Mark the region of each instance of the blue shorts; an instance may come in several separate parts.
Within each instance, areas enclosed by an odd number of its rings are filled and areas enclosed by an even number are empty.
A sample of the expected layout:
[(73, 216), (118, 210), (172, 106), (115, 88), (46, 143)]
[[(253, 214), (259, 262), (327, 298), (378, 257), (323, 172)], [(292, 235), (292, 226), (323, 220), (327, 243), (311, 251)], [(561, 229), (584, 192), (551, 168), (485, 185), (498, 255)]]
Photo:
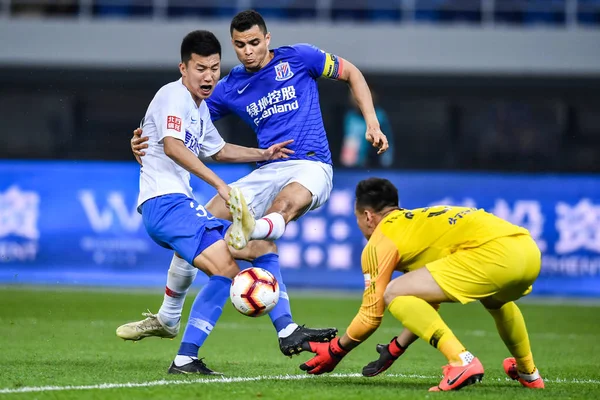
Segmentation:
[(196, 200), (181, 194), (168, 194), (147, 200), (141, 206), (142, 218), (146, 229), (150, 237), (161, 246), (175, 251), (192, 266), (193, 260), (207, 248), (223, 238), (232, 222), (216, 218), (209, 213), (203, 206), (198, 204)]

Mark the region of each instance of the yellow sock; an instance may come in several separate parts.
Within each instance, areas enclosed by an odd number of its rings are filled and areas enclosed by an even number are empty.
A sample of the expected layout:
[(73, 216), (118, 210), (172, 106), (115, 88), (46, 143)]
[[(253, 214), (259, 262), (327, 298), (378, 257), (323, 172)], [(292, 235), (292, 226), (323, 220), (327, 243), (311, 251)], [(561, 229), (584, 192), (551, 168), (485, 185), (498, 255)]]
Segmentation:
[(449, 362), (457, 362), (461, 361), (459, 354), (465, 351), (465, 347), (461, 344), (433, 307), (425, 301), (419, 298), (412, 296), (398, 296), (390, 304), (388, 308), (391, 314), (403, 324), (403, 326), (442, 352)]
[(501, 337), (509, 351), (516, 359), (518, 370), (523, 373), (530, 374), (536, 370), (534, 363), (527, 331), (524, 319), (517, 305), (513, 302), (508, 302), (499, 309), (494, 310), (488, 309), (495, 321), (497, 329)]
[(536, 368), (533, 360), (533, 356), (531, 352), (529, 354), (523, 357), (518, 357), (520, 358), (515, 357), (518, 371), (519, 371), (526, 374), (531, 374), (535, 372)]

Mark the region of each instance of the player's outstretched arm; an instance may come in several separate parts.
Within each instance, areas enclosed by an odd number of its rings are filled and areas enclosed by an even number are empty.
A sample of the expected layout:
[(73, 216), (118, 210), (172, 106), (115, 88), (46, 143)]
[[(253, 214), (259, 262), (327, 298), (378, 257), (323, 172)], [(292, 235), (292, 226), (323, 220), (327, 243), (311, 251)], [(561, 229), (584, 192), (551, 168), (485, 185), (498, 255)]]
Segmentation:
[(387, 138), (381, 130), (380, 124), (377, 117), (370, 89), (361, 71), (349, 61), (342, 59), (341, 62), (343, 65), (342, 72), (339, 79), (348, 82), (354, 98), (360, 109), (367, 126), (366, 138), (374, 147), (378, 148), (378, 154), (384, 153), (389, 147)]
[(221, 162), (230, 162), (239, 163), (265, 161), (290, 158), (288, 157), (295, 152), (285, 146), (292, 144), (294, 140), (288, 140), (283, 142), (277, 143), (271, 146), (267, 149), (262, 149), (246, 147), (228, 143), (218, 152), (211, 157), (216, 161)]
[[(310, 374), (320, 374), (333, 371), (336, 366), (348, 352), (362, 343), (376, 331), (380, 325), (385, 308), (384, 295), (385, 290), (390, 281), (395, 266), (398, 262), (398, 252), (393, 243), (389, 239), (380, 243), (379, 248), (367, 243), (361, 258), (362, 269), (365, 280), (365, 290), (363, 294), (363, 300), (359, 311), (350, 324), (342, 337), (333, 339), (330, 343), (307, 343), (304, 350), (313, 352), (317, 355), (299, 367)], [(371, 281), (372, 275), (377, 277), (375, 281)]]
[(228, 201), (230, 188), (222, 179), (202, 162), (194, 153), (189, 150), (181, 140), (168, 136), (164, 138), (164, 150), (165, 154), (183, 168), (214, 187), (222, 198)]
[[(273, 160), (286, 159), (295, 152), (285, 146), (292, 144), (294, 140), (288, 140), (273, 145), (266, 149), (253, 148), (226, 143), (224, 147), (219, 152), (212, 156), (215, 161), (222, 162), (231, 162), (240, 163), (266, 161)], [(136, 128), (133, 133), (130, 143), (131, 149), (137, 162), (142, 166), (142, 158), (145, 154), (144, 149), (148, 148), (148, 136), (142, 136), (143, 132), (142, 128)]]

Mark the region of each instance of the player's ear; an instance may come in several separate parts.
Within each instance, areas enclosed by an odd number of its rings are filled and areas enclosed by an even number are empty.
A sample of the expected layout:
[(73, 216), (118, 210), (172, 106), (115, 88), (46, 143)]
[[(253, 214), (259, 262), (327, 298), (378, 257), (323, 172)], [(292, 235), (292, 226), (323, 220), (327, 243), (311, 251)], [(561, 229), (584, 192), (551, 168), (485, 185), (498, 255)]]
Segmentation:
[(270, 32), (267, 32), (266, 36), (265, 34), (265, 40), (267, 47), (269, 46), (271, 38), (271, 36)]
[(374, 218), (374, 214), (371, 210), (367, 209), (366, 209), (362, 212), (364, 212), (365, 218), (369, 227), (373, 222)]
[(183, 78), (184, 77), (187, 75), (186, 64), (182, 62), (179, 65), (180, 72)]

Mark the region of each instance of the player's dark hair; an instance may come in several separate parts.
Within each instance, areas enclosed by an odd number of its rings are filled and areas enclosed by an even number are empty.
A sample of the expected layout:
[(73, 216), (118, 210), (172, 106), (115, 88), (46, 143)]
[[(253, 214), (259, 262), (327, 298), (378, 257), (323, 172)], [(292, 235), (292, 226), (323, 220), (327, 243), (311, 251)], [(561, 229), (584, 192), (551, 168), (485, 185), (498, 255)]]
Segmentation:
[(267, 31), (266, 23), (261, 15), (257, 11), (253, 10), (247, 10), (239, 13), (232, 19), (230, 26), (230, 34), (232, 34), (234, 30), (241, 32), (247, 31), (257, 24), (262, 33), (266, 35)]
[(355, 195), (357, 209), (362, 210), (366, 208), (372, 208), (375, 212), (379, 212), (388, 207), (398, 208), (399, 206), (398, 190), (389, 180), (385, 179), (372, 177), (359, 182), (356, 188)]
[(219, 41), (213, 33), (205, 30), (198, 30), (188, 33), (183, 40), (181, 46), (181, 61), (186, 65), (194, 54), (205, 57), (217, 54), (221, 57), (221, 45)]

